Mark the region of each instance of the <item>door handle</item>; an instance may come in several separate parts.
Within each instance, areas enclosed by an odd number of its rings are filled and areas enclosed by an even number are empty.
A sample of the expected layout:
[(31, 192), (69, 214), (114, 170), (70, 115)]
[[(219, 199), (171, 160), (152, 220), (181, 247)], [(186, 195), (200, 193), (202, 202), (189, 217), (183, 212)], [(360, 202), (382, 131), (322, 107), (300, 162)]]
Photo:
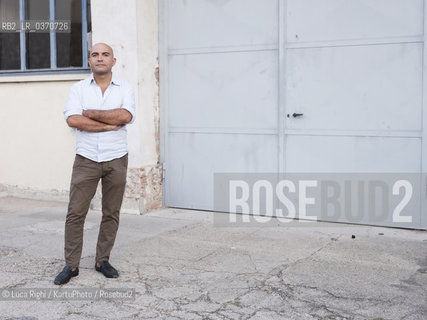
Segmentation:
[(293, 113), (292, 115), (294, 118), (303, 116), (303, 114), (301, 113)]

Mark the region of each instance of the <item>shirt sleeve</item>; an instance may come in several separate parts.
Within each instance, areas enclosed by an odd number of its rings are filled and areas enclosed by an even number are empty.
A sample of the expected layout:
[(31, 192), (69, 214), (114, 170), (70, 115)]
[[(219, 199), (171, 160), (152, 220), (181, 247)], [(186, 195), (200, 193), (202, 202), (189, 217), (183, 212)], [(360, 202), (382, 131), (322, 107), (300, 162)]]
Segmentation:
[(128, 124), (134, 123), (136, 114), (135, 113), (135, 100), (134, 91), (132, 87), (130, 86), (126, 88), (126, 91), (123, 99), (123, 103), (121, 107), (125, 109), (131, 113), (132, 117), (131, 121)]
[(68, 98), (63, 110), (65, 121), (67, 121), (68, 117), (72, 115), (82, 115), (83, 110), (81, 102), (81, 84), (80, 82), (73, 85), (70, 90)]

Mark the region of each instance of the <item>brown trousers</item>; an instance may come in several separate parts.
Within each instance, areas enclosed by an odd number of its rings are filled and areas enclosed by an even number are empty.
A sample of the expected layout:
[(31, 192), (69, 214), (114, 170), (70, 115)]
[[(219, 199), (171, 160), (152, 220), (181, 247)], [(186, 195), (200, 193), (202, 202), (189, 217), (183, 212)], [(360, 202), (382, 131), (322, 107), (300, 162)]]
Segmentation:
[(119, 224), (119, 215), (125, 189), (128, 160), (128, 154), (124, 156), (110, 161), (98, 163), (79, 155), (76, 155), (73, 167), (70, 190), (70, 197), (67, 215), (65, 225), (65, 242), (64, 249), (66, 265), (70, 265), (74, 267), (78, 267), (80, 262), (82, 252), (84, 223), (91, 201), (94, 197), (99, 180), (102, 179), (102, 218), (100, 226), (96, 250), (96, 262), (109, 260), (110, 253), (114, 244)]

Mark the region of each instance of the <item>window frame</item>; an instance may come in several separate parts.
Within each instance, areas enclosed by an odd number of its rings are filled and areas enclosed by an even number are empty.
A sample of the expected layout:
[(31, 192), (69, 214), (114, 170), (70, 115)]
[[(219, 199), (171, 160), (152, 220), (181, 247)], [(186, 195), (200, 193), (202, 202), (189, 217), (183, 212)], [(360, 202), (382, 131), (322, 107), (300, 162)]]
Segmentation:
[[(82, 31), (81, 37), (82, 45), (82, 67), (75, 67), (57, 68), (57, 61), (56, 31), (49, 31), (50, 45), (50, 68), (31, 69), (27, 69), (26, 62), (26, 34), (25, 30), (20, 30), (20, 69), (6, 70), (0, 70), (0, 76), (22, 75), (37, 74), (47, 74), (70, 73), (83, 73), (90, 72), (90, 69), (88, 65), (88, 44), (87, 40), (88, 30), (88, 0), (81, 0), (81, 9)], [(55, 21), (55, 12), (56, 14), (55, 0), (49, 0), (49, 21)], [(25, 20), (26, 13), (25, 10), (25, 0), (19, 0), (19, 17), (21, 21)]]

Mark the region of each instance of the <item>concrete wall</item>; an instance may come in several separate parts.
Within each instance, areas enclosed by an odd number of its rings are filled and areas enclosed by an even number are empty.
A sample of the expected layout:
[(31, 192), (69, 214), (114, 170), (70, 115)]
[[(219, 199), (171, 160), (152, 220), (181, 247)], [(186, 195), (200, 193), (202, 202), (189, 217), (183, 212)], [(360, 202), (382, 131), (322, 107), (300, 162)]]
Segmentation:
[[(30, 196), (37, 198), (59, 198), (66, 200), (68, 195), (71, 172), (75, 151), (75, 134), (64, 122), (62, 111), (70, 86), (77, 81), (89, 75), (83, 75), (57, 75), (0, 77), (0, 94), (2, 98), (0, 136), (0, 142), (2, 154), (0, 158), (0, 192), (17, 195)], [(129, 159), (128, 185), (123, 206), (123, 212), (143, 213), (161, 205), (161, 168), (159, 160), (158, 122), (159, 118), (158, 83), (158, 9), (156, 0), (124, 0), (120, 1), (108, 0), (92, 0), (92, 43), (103, 42), (111, 44), (117, 59), (117, 63), (113, 70), (116, 75), (132, 84), (135, 90), (137, 119), (128, 129)], [(100, 205), (99, 192), (94, 202), (95, 206)]]

